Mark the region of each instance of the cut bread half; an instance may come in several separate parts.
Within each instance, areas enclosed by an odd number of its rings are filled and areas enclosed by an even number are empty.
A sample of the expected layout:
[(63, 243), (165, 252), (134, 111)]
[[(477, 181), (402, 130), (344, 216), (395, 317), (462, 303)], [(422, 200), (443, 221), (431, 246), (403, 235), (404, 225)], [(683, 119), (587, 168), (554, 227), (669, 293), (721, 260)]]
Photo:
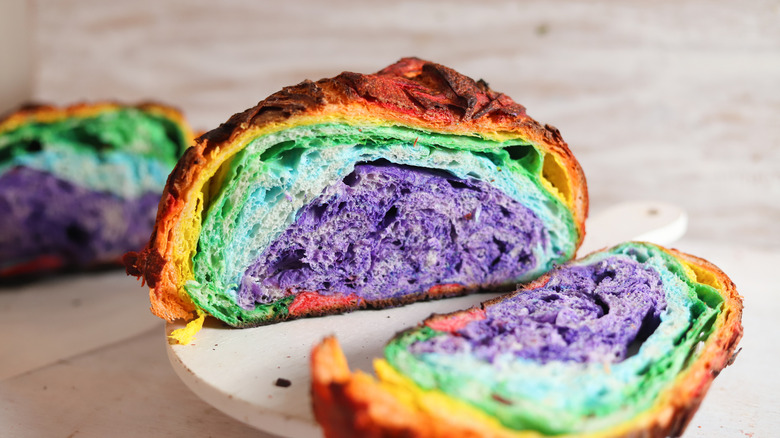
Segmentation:
[(159, 200), (168, 175), (193, 138), (190, 128), (179, 111), (169, 106), (153, 103), (130, 105), (108, 102), (94, 102), (61, 107), (42, 105), (27, 105), (5, 116), (0, 122), (0, 278), (27, 277), (43, 271), (82, 270), (107, 265), (120, 266), (122, 255), (128, 251), (141, 249), (151, 233)]
[(287, 87), (204, 135), (180, 160), (165, 189), (154, 232), (145, 250), (126, 256), (128, 273), (144, 278), (149, 287), (153, 313), (170, 321), (211, 315), (234, 327), (249, 327), (301, 317), (399, 305), (423, 299), (462, 294), (480, 290), (511, 290), (517, 282), (531, 280), (573, 257), (583, 237), (587, 205), (585, 180), (579, 165), (555, 128), (538, 124), (512, 99), (444, 66), (409, 57), (374, 74), (343, 73), (335, 77)]
[(730, 279), (718, 268), (702, 259), (647, 243), (627, 243), (596, 253), (556, 269), (528, 286), (470, 309), (445, 315), (434, 315), (416, 327), (398, 334), (386, 345), (385, 358), (375, 360), (376, 378), (361, 371), (351, 372), (335, 338), (327, 338), (312, 354), (313, 412), (328, 437), (661, 437), (680, 436), (699, 406), (714, 378), (733, 361), (742, 332), (742, 300)]

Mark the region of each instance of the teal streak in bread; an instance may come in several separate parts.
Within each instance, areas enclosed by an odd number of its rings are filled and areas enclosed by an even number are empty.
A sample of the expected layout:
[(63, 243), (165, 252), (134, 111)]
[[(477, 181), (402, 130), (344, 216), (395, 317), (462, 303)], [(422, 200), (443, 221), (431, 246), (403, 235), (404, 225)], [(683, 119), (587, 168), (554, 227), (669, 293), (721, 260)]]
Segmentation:
[(15, 166), (30, 168), (52, 174), (61, 179), (95, 191), (110, 193), (125, 198), (132, 199), (137, 198), (148, 192), (160, 193), (173, 165), (148, 157), (137, 157), (125, 152), (113, 151), (99, 155), (86, 151), (63, 148), (59, 150), (49, 150), (36, 154), (17, 157), (0, 168), (0, 173)]

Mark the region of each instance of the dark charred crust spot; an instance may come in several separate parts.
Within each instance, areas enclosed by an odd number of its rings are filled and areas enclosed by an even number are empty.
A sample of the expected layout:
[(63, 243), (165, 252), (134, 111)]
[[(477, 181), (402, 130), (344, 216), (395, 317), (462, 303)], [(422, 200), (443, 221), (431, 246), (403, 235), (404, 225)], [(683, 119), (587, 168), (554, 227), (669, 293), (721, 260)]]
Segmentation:
[(293, 315), (286, 313), (278, 313), (273, 317), (269, 319), (256, 321), (242, 321), (235, 324), (231, 324), (232, 327), (239, 328), (251, 328), (273, 324), (278, 322), (317, 317), (340, 314), (362, 309), (370, 308), (364, 299), (360, 299), (356, 302), (342, 305), (331, 306), (324, 308), (311, 309), (304, 312)]
[(35, 113), (40, 111), (53, 110), (55, 107), (52, 105), (40, 102), (26, 102), (21, 104), (17, 107), (6, 111), (0, 114), (0, 124), (4, 123), (10, 118), (15, 115), (32, 115)]
[(476, 108), (479, 103), (482, 92), (477, 85), (475, 81), (448, 68), (437, 64), (427, 63), (423, 67), (423, 72), (433, 77), (440, 78), (440, 81), (435, 81), (435, 86), (430, 89), (439, 91), (442, 94), (451, 102), (450, 106), (458, 108), (463, 111), (463, 118), (466, 120), (471, 120)]
[(34, 112), (45, 109), (55, 109), (54, 105), (41, 102), (27, 102), (22, 104), (21, 104), (18, 110), (24, 112)]
[(333, 104), (339, 104), (354, 101), (360, 98), (354, 87), (341, 75), (340, 75), (332, 80), (326, 79), (318, 81), (318, 85), (322, 87), (324, 92), (327, 94), (327, 102)]
[(150, 249), (143, 252), (140, 257), (137, 258), (137, 266), (143, 270), (144, 278), (149, 287), (154, 288), (160, 279), (162, 270), (165, 263), (163, 256), (157, 251), (153, 249)]
[(278, 120), (287, 118), (305, 111), (317, 108), (325, 104), (325, 99), (323, 89), (316, 83), (308, 80), (302, 82), (297, 85), (285, 88), (279, 92), (275, 93), (259, 104), (255, 113), (247, 122), (250, 124), (258, 126)]
[(336, 83), (342, 82), (347, 88), (354, 90), (350, 94), (366, 101), (378, 103), (386, 107), (396, 108), (402, 111), (410, 111), (418, 113), (422, 112), (421, 105), (412, 99), (413, 88), (415, 83), (394, 77), (382, 76), (369, 76), (355, 73), (345, 72), (336, 77), (332, 81)]
[(227, 122), (226, 123), (220, 124), (220, 126), (213, 130), (206, 133), (199, 137), (198, 142), (221, 143), (229, 140), (231, 134), (234, 130), (236, 126), (233, 123)]
[(290, 380), (283, 378), (277, 378), (277, 379), (274, 383), (275, 386), (285, 388), (290, 387), (292, 383)]
[(742, 348), (739, 348), (738, 350), (731, 355), (727, 362), (726, 366), (728, 366), (732, 365), (735, 361), (738, 355), (742, 350)]
[(545, 134), (552, 142), (559, 143), (563, 143), (563, 139), (558, 129), (551, 125), (547, 124), (544, 126), (545, 130)]
[(127, 275), (137, 277), (143, 276), (143, 271), (138, 268), (137, 264), (139, 256), (137, 252), (129, 252), (124, 254), (122, 258), (122, 262), (125, 267)]
[(476, 111), (473, 115), (473, 119), (478, 119), (484, 116), (495, 112), (501, 110), (501, 102), (497, 99), (493, 99), (488, 102), (488, 104), (483, 106), (480, 110)]
[(512, 405), (513, 403), (512, 401), (507, 399), (503, 397), (498, 394), (493, 393), (491, 396), (492, 399), (500, 403), (507, 405)]
[(190, 174), (192, 168), (201, 157), (198, 154), (196, 149), (190, 148), (174, 167), (169, 176), (166, 185), (167, 193), (174, 199), (180, 198), (180, 187)]

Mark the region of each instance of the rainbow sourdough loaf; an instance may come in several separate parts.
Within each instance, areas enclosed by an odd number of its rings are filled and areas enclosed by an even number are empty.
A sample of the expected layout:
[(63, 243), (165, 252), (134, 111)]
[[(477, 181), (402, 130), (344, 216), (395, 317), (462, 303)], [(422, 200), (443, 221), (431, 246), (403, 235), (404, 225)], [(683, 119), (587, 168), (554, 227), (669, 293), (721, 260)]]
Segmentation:
[(362, 372), (351, 373), (336, 340), (331, 337), (315, 348), (312, 358), (313, 403), (315, 415), (328, 437), (606, 437), (663, 437), (680, 435), (698, 407), (715, 376), (733, 360), (735, 348), (741, 336), (742, 301), (730, 279), (716, 267), (704, 260), (649, 244), (626, 243), (557, 268), (529, 286), (470, 309), (446, 315), (433, 315), (419, 326), (396, 335), (385, 348), (385, 359), (374, 362), (378, 380)]
[(143, 251), (126, 255), (127, 273), (143, 277), (149, 286), (153, 313), (168, 320), (194, 318), (191, 328), (207, 314), (239, 328), (299, 317), (325, 314), (365, 307), (385, 307), (433, 297), (454, 295), (482, 289), (512, 290), (517, 282), (535, 278), (573, 256), (582, 238), (587, 206), (585, 182), (581, 169), (554, 127), (539, 125), (508, 97), (441, 65), (409, 57), (374, 74), (343, 73), (332, 78), (287, 87), (201, 137), (182, 157), (166, 185), (152, 238)]
[(152, 230), (156, 208), (167, 176), (193, 136), (178, 110), (153, 103), (131, 106), (105, 102), (74, 105), (66, 108), (38, 105), (26, 106), (0, 120), (0, 278), (18, 277), (45, 270), (71, 270), (86, 269), (105, 264), (118, 264), (126, 251), (141, 249)]

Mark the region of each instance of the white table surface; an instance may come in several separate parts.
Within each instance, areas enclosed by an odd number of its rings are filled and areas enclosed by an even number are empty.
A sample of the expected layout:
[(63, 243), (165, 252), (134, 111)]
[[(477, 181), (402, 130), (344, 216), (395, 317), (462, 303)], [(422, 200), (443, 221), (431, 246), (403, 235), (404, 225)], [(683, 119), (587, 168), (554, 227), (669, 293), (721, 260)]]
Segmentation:
[[(158, 326), (125, 340), (0, 381), (0, 423), (6, 436), (18, 437), (152, 437), (187, 436), (272, 437), (225, 415), (194, 395), (176, 375), (167, 359), (163, 323)], [(746, 334), (740, 345), (742, 349), (734, 365), (726, 368), (714, 382), (702, 406), (684, 436), (701, 438), (770, 437), (780, 428), (780, 381), (776, 376), (776, 365), (780, 360), (780, 346), (777, 342), (776, 316), (780, 311), (780, 284), (767, 282), (765, 272), (780, 266), (780, 252), (736, 247), (684, 239), (673, 246), (708, 258), (730, 274), (745, 299), (744, 329)], [(278, 376), (268, 377), (268, 386)]]
[[(197, 129), (210, 129), (285, 85), (337, 74), (343, 70), (373, 72), (401, 57), (414, 55), (440, 62), (488, 82), (526, 106), (531, 117), (558, 127), (586, 170), (593, 211), (640, 197), (681, 205), (689, 214), (688, 234), (675, 246), (718, 263), (736, 282), (745, 299), (743, 352), (717, 379), (685, 437), (767, 437), (780, 427), (780, 383), (773, 369), (780, 359), (775, 320), (780, 290), (773, 278), (780, 260), (780, 75), (780, 2), (679, 1), (675, 2), (638, 1), (616, 2), (538, 1), (435, 2), (391, 1), (278, 2), (182, 0), (168, 1), (33, 0), (34, 99), (61, 104), (92, 99), (157, 100), (180, 106)], [(22, 437), (189, 436), (264, 436), (202, 402), (177, 378), (166, 357), (162, 321), (86, 350), (60, 350), (58, 359), (18, 370), (0, 380), (0, 436)], [(15, 333), (0, 345), (0, 362), (31, 356), (46, 329)], [(146, 293), (138, 288), (138, 319), (145, 318)], [(54, 318), (38, 315), (41, 328)], [(18, 302), (34, 302), (37, 297), (21, 297)], [(79, 305), (61, 311), (79, 311)]]

